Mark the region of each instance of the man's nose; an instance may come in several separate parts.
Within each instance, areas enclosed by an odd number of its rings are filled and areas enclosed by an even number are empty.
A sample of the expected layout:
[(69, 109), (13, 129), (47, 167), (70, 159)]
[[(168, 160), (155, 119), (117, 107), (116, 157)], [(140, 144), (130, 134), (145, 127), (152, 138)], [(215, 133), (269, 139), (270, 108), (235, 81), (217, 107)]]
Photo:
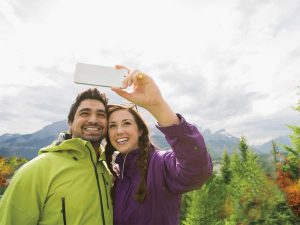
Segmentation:
[(97, 122), (98, 120), (97, 121), (97, 116), (95, 114), (91, 114), (89, 118), (89, 122)]

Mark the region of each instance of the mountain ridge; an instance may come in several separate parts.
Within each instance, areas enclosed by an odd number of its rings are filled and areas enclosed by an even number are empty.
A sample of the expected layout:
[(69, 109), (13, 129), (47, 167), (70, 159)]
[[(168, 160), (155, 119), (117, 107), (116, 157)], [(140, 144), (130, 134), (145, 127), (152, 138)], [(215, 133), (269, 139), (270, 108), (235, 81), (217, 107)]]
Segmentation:
[[(61, 121), (58, 121), (45, 126), (39, 130), (31, 134), (9, 134), (7, 133), (0, 136), (0, 156), (8, 157), (13, 156), (24, 157), (28, 159), (34, 158), (37, 154), (39, 149), (52, 143), (57, 137), (60, 132), (68, 130), (68, 125), (66, 119)], [(239, 142), (239, 138), (227, 133), (225, 129), (221, 129), (215, 132), (208, 129), (204, 129), (196, 125), (204, 137), (207, 147), (213, 159), (221, 159), (224, 149), (226, 149), (230, 155), (237, 147)], [(170, 148), (162, 133), (154, 127), (149, 127), (151, 139), (155, 145), (164, 150)], [(272, 141), (268, 141), (260, 145), (254, 145), (250, 147), (257, 153), (262, 154), (271, 153)], [(281, 136), (274, 140), (284, 144), (290, 144), (288, 136)]]

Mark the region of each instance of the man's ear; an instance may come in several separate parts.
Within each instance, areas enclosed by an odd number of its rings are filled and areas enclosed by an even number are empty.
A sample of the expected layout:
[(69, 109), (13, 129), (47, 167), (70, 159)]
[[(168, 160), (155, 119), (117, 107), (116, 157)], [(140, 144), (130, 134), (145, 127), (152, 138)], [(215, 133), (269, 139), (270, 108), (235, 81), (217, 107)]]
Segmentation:
[(69, 127), (69, 131), (71, 134), (71, 130), (72, 122), (68, 122)]

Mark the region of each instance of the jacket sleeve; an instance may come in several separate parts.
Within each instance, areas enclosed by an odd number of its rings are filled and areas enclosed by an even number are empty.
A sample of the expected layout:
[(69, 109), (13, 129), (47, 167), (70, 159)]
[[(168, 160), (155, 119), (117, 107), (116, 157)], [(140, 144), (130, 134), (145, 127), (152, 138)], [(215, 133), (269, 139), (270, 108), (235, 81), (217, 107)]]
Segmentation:
[(39, 184), (36, 179), (36, 174), (38, 173), (38, 169), (30, 162), (24, 165), (16, 172), (11, 181), (3, 196), (0, 201), (0, 224), (11, 225), (21, 224), (24, 225), (37, 225), (38, 221), (42, 207), (42, 203), (40, 203), (44, 200), (40, 197), (44, 192), (39, 188)]
[(212, 174), (213, 168), (210, 156), (206, 149), (205, 143), (203, 137), (195, 126), (188, 123), (185, 120), (181, 115), (177, 114), (181, 122), (180, 124), (167, 127), (156, 126), (165, 136), (172, 149), (173, 150), (163, 154), (163, 174), (167, 187), (171, 192), (178, 193), (182, 193), (199, 188), (203, 184), (205, 183)]

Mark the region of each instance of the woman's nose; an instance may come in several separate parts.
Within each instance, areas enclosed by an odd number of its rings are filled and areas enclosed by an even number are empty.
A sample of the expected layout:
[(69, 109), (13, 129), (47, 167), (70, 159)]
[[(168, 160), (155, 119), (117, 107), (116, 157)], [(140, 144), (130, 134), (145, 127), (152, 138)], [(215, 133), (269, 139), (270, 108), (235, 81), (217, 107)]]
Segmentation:
[(117, 133), (123, 133), (123, 129), (122, 125), (118, 125), (117, 128)]

